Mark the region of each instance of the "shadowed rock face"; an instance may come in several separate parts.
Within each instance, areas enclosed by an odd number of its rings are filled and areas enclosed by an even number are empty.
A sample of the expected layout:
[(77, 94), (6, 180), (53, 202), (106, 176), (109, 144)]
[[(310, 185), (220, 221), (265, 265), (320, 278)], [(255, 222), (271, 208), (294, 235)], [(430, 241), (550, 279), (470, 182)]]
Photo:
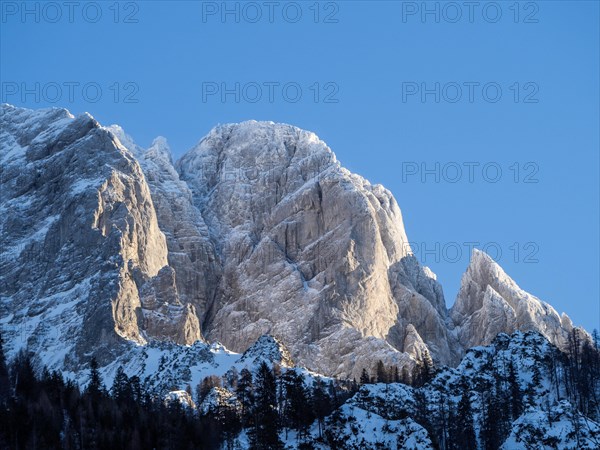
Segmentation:
[(499, 332), (537, 328), (554, 342), (562, 343), (571, 324), (567, 317), (560, 319), (552, 308), (520, 290), (488, 256), (475, 252), (450, 319), (440, 284), (429, 269), (420, 265), (410, 250), (398, 205), (389, 191), (343, 169), (329, 148), (313, 134), (288, 125), (254, 121), (217, 127), (174, 165), (165, 138), (157, 138), (148, 150), (140, 147), (118, 126), (103, 128), (88, 114), (76, 118), (60, 109), (34, 111), (3, 105), (0, 136), (2, 168), (0, 310), (9, 353), (27, 344), (52, 368), (77, 368), (80, 360), (94, 353), (105, 362), (128, 351), (127, 340), (143, 345), (150, 339), (188, 345), (207, 337), (241, 353), (266, 332), (277, 337), (297, 363), (327, 375), (358, 377), (363, 367), (372, 368), (375, 362), (411, 366), (429, 352), (438, 363), (455, 364), (466, 347), (489, 342)]
[(221, 266), (206, 224), (198, 209), (192, 204), (192, 194), (186, 183), (179, 179), (179, 175), (173, 166), (169, 147), (165, 139), (160, 137), (155, 140), (149, 149), (144, 149), (136, 145), (118, 124), (107, 127), (118, 139), (137, 159), (143, 171), (150, 190), (159, 226), (166, 239), (169, 265), (174, 269), (177, 292), (182, 303), (193, 305), (202, 317), (209, 301), (213, 300), (220, 275)]
[[(74, 117), (65, 110), (57, 109), (34, 111), (3, 105), (1, 113), (1, 245), (2, 250), (0, 291), (3, 326), (9, 349), (27, 344), (41, 357), (55, 366), (75, 367), (78, 357), (94, 352), (101, 358), (108, 359), (124, 339), (142, 344), (152, 337), (190, 344), (201, 337), (198, 319), (192, 310), (181, 307), (172, 279), (160, 271), (167, 266), (167, 247), (163, 233), (159, 229), (151, 195), (140, 166), (130, 153), (89, 115)], [(155, 326), (157, 312), (142, 305), (140, 292), (149, 292), (150, 286), (162, 298), (158, 301), (176, 309), (159, 312), (168, 326)]]

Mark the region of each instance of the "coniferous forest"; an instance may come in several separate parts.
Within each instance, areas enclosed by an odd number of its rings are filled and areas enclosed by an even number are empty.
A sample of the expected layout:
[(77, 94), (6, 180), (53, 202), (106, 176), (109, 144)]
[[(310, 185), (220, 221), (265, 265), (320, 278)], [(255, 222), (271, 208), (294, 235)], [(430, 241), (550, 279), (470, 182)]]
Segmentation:
[[(518, 381), (519, 373), (511, 359), (502, 368), (481, 366), (480, 370), (493, 375), (487, 385), (473, 385), (482, 382), (463, 373), (452, 388), (442, 389), (445, 372), (453, 369), (436, 369), (428, 360), (410, 375), (378, 362), (370, 374), (366, 369), (358, 382), (342, 382), (317, 378), (309, 380), (298, 372), (262, 362), (254, 371), (244, 369), (227, 377), (208, 376), (194, 389), (188, 386), (187, 391), (195, 406), (190, 407), (179, 401), (171, 401), (148, 391), (137, 376), (128, 377), (120, 367), (111, 386), (104, 386), (95, 360), (91, 360), (85, 389), (63, 378), (61, 374), (36, 366), (31, 356), (23, 350), (8, 362), (0, 346), (0, 447), (10, 449), (192, 449), (239, 448), (238, 436), (244, 432), (249, 447), (255, 449), (283, 449), (289, 436), (293, 434), (298, 448), (356, 448), (345, 443), (340, 430), (349, 424), (352, 430), (356, 419), (341, 411), (343, 405), (353, 396), (355, 405), (369, 403), (385, 410), (386, 426), (393, 433), (390, 419), (402, 419), (409, 416), (427, 431), (432, 447), (446, 450), (479, 448), (498, 449), (511, 433), (511, 424), (536, 403), (544, 389), (569, 402), (576, 409), (574, 417), (583, 415), (597, 422), (600, 415), (598, 392), (600, 373), (600, 355), (597, 332), (594, 343), (582, 342), (576, 331), (571, 335), (569, 352), (561, 352), (552, 346), (545, 354), (532, 349), (536, 363), (531, 370), (529, 383), (526, 388)], [(414, 388), (414, 404), (404, 406), (401, 401), (389, 400), (390, 404), (379, 405), (371, 387), (390, 400), (389, 389), (411, 382)], [(419, 387), (433, 386), (441, 395), (429, 395)], [(398, 448), (402, 448), (402, 432), (398, 432)], [(508, 345), (504, 342), (497, 337), (497, 348)], [(577, 448), (578, 434), (573, 436), (573, 445)], [(478, 359), (480, 350), (474, 349), (473, 357)], [(581, 422), (573, 421), (576, 433)], [(591, 432), (587, 436), (596, 440), (598, 435)]]

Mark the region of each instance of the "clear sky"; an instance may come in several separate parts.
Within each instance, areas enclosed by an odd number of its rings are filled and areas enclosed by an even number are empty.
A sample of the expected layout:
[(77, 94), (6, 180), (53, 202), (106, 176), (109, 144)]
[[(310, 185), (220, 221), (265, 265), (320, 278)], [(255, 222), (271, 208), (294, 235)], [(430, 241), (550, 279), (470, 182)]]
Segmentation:
[(403, 212), (406, 230), (420, 260), (434, 269), (443, 285), (449, 306), (453, 303), (472, 243), (488, 251), (523, 288), (570, 315), (575, 323), (591, 329), (600, 325), (599, 262), (599, 9), (597, 1), (481, 2), (383, 2), (371, 1), (313, 2), (197, 2), (27, 2), (3, 1), (0, 33), (2, 101), (29, 107), (64, 106), (76, 114), (87, 110), (103, 124), (118, 123), (144, 147), (158, 134), (167, 137), (176, 156), (182, 155), (216, 124), (253, 119), (290, 123), (317, 133), (332, 148), (344, 166), (392, 190)]

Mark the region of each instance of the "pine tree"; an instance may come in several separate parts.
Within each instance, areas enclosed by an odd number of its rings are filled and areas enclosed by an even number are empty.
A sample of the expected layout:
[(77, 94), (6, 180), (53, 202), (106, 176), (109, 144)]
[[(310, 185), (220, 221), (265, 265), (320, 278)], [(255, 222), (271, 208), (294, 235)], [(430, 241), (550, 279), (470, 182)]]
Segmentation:
[(431, 429), (430, 416), (427, 406), (428, 405), (427, 400), (423, 391), (419, 389), (414, 391), (415, 407), (415, 421), (428, 430)]
[(569, 390), (572, 395), (572, 400), (577, 404), (579, 404), (578, 385), (580, 378), (580, 372), (581, 368), (580, 364), (581, 360), (580, 356), (581, 344), (581, 340), (578, 329), (575, 327), (569, 335), (568, 342), (569, 346), (568, 350), (569, 362), (569, 379), (570, 383)]
[(423, 369), (422, 364), (421, 364), (417, 362), (413, 367), (409, 378), (410, 382), (409, 384), (410, 384), (415, 387), (419, 387), (423, 385), (424, 384), (424, 380)]
[(448, 440), (448, 419), (447, 398), (445, 393), (441, 393), (439, 397), (438, 414), (437, 421), (436, 425), (438, 433), (440, 445), (443, 448), (445, 448)]
[(93, 400), (97, 400), (101, 395), (104, 389), (99, 372), (98, 368), (98, 364), (96, 358), (92, 357), (90, 364), (90, 368), (89, 383), (85, 392), (90, 395)]
[(497, 450), (501, 444), (497, 431), (498, 423), (500, 419), (498, 416), (497, 411), (493, 402), (493, 395), (489, 392), (484, 394), (482, 401), (483, 417), (482, 416), (483, 421), (481, 431), (481, 437), (484, 450)]
[(496, 450), (504, 441), (509, 434), (511, 421), (510, 414), (510, 393), (501, 389), (500, 376), (496, 374), (495, 384), (491, 386), (485, 394), (482, 400), (483, 416), (483, 422), (481, 432), (481, 436), (485, 450)]
[(511, 359), (509, 363), (508, 372), (508, 379), (510, 394), (510, 401), (511, 417), (513, 421), (517, 419), (521, 414), (523, 410), (523, 395), (513, 360)]
[(357, 379), (353, 378), (351, 383), (349, 387), (349, 396), (351, 396), (358, 392), (360, 384), (355, 380)]
[(248, 426), (250, 423), (253, 416), (252, 412), (254, 401), (254, 397), (253, 392), (254, 390), (252, 373), (247, 369), (245, 368), (241, 370), (239, 379), (237, 382), (236, 395), (241, 405), (241, 418), (243, 426)]
[(322, 433), (324, 421), (324, 418), (328, 415), (331, 410), (331, 403), (330, 399), (324, 389), (322, 380), (319, 378), (314, 382), (313, 386), (311, 398), (312, 408), (315, 414), (317, 420), (319, 432), (319, 437), (322, 437)]
[(382, 361), (378, 360), (376, 367), (376, 377), (377, 383), (387, 383), (388, 381), (388, 375), (384, 365)]
[(36, 392), (36, 382), (34, 368), (30, 356), (25, 350), (21, 350), (18, 354), (13, 363), (12, 374), (13, 383), (15, 394), (28, 398), (35, 396)]
[(405, 365), (402, 369), (401, 377), (400, 381), (404, 384), (408, 385), (411, 384), (411, 376), (409, 370)]
[(467, 380), (463, 379), (461, 384), (462, 394), (458, 405), (456, 419), (456, 426), (459, 432), (455, 437), (455, 442), (458, 449), (473, 449), (477, 447), (477, 443), (475, 435), (473, 420), (473, 413), (470, 398), (470, 392), (467, 384)]
[(394, 366), (393, 368), (392, 379), (394, 383), (400, 383), (401, 381), (401, 379), (398, 366)]
[(538, 391), (541, 385), (541, 372), (539, 364), (537, 362), (533, 364), (531, 370), (532, 372), (531, 381), (528, 385), (525, 390), (525, 401), (528, 406), (536, 406), (536, 402), (538, 398)]
[(587, 338), (583, 343), (581, 350), (581, 366), (577, 388), (579, 393), (580, 403), (580, 409), (582, 413), (588, 416), (598, 413), (598, 409), (599, 401), (596, 387), (598, 383), (600, 368), (599, 354), (594, 345)]
[(134, 402), (138, 402), (143, 405), (143, 399), (144, 397), (139, 376), (135, 375), (129, 378), (129, 384), (132, 397)]
[(289, 369), (282, 377), (285, 398), (283, 415), (285, 423), (292, 429), (298, 431), (298, 436), (306, 434), (308, 427), (312, 421), (312, 411), (309, 404), (307, 390), (302, 376)]
[(133, 400), (133, 395), (131, 395), (129, 383), (129, 379), (124, 370), (122, 366), (119, 366), (116, 373), (110, 392), (113, 397), (116, 400), (120, 402), (128, 402)]
[(268, 365), (263, 361), (260, 365), (257, 372), (255, 384), (255, 406), (254, 411), (255, 417), (255, 421), (253, 429), (250, 434), (251, 448), (254, 449), (266, 450), (283, 448), (283, 445), (279, 438), (279, 428), (277, 406), (277, 385), (275, 375)]
[(548, 371), (550, 376), (550, 380), (551, 384), (555, 390), (556, 397), (560, 402), (561, 398), (560, 383), (559, 359), (557, 356), (558, 350), (554, 349), (551, 349), (547, 363), (548, 367)]
[(456, 410), (459, 409), (453, 404), (452, 400), (449, 400), (448, 411), (448, 438), (445, 447), (446, 450), (463, 450), (464, 447), (461, 447), (461, 435), (462, 431), (458, 422), (457, 418), (457, 414)]
[(370, 378), (366, 368), (363, 368), (361, 373), (360, 380), (361, 381), (359, 381), (361, 385), (369, 384), (370, 382)]
[(423, 354), (423, 377), (424, 375), (423, 383), (427, 383), (432, 379), (435, 374), (435, 368), (432, 357), (426, 347)]

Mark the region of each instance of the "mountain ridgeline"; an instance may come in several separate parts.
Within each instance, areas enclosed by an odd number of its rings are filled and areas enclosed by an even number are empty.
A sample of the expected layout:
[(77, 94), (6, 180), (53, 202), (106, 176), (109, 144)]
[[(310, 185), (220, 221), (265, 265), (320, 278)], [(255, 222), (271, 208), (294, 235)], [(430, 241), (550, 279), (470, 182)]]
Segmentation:
[[(432, 271), (418, 262), (409, 245), (398, 205), (390, 192), (343, 168), (327, 145), (314, 134), (289, 125), (252, 121), (218, 126), (175, 162), (164, 137), (156, 138), (149, 148), (141, 148), (118, 125), (102, 126), (89, 113), (75, 117), (62, 108), (31, 110), (3, 104), (0, 111), (0, 325), (3, 341), (1, 375), (2, 445), (11, 448), (290, 448), (516, 449), (599, 449), (600, 392), (598, 340), (548, 304), (521, 289), (487, 254), (474, 249), (454, 306), (448, 311), (442, 288)], [(165, 433), (146, 432), (152, 423), (165, 428)]]
[(356, 378), (375, 361), (410, 369), (427, 357), (439, 364), (456, 365), (469, 347), (490, 343), (497, 333), (536, 330), (564, 350), (573, 327), (569, 318), (520, 288), (489, 256), (475, 249), (454, 307), (448, 312), (442, 289), (431, 270), (420, 265), (410, 250), (399, 207), (390, 192), (343, 168), (329, 148), (314, 134), (288, 125), (253, 121), (216, 127), (177, 162), (173, 162), (165, 138), (157, 138), (148, 150), (140, 147), (118, 126), (103, 127), (88, 114), (75, 117), (63, 109), (30, 110), (3, 104), (1, 108), (0, 287), (1, 326), (9, 356), (25, 346), (50, 368), (77, 374), (93, 354), (102, 368), (123, 357), (136, 359), (140, 346), (185, 345), (219, 342), (232, 351), (243, 352), (265, 333), (279, 337), (298, 364), (328, 376)]

